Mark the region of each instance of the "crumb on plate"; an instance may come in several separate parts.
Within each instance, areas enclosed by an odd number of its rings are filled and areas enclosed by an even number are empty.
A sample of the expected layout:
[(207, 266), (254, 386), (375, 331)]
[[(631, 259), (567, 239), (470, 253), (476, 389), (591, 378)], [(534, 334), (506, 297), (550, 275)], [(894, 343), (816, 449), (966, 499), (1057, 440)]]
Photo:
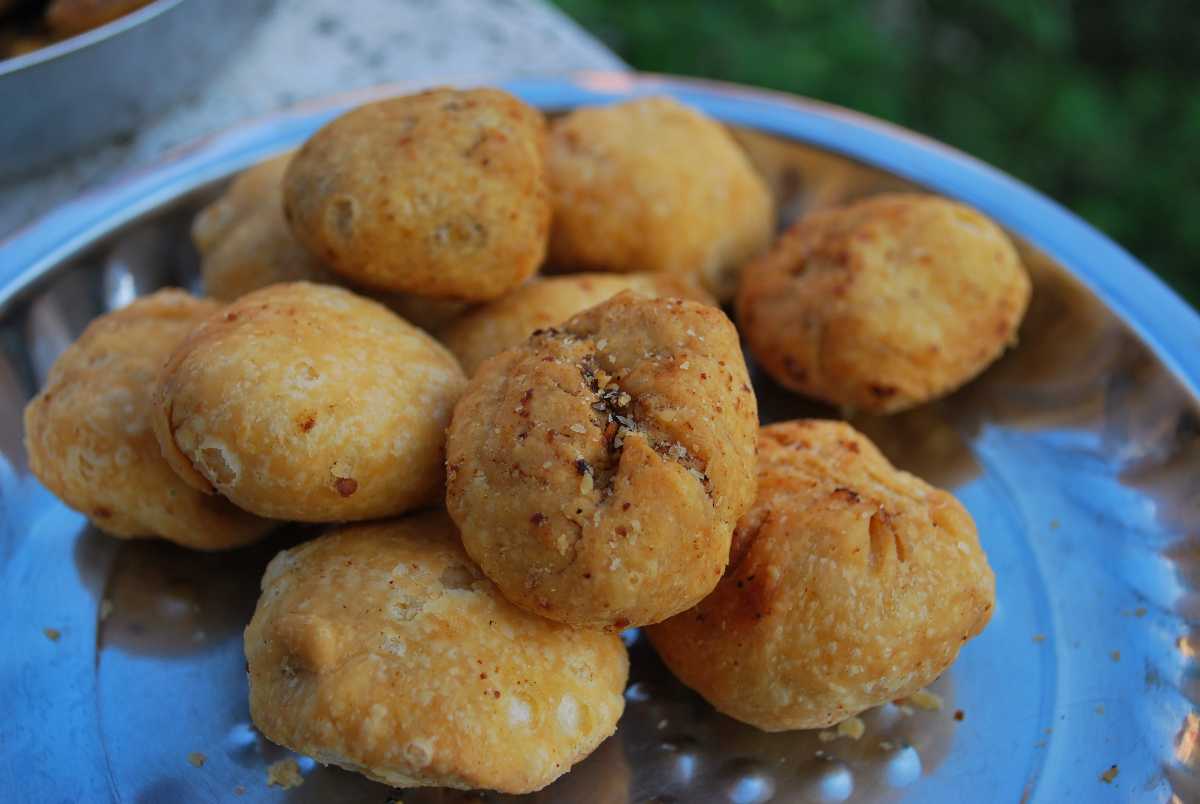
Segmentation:
[(267, 769), (267, 780), (268, 786), (277, 786), (286, 790), (300, 786), (304, 780), (296, 760), (292, 758), (285, 758), (271, 764)]

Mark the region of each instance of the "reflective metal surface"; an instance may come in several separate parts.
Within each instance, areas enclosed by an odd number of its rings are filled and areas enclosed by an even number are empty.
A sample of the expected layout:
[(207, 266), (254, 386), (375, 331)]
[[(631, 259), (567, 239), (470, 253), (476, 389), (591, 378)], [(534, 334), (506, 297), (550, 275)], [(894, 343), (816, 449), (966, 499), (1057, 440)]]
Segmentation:
[(218, 68), (273, 0), (159, 0), (100, 27), (24, 55), (0, 61), (0, 107), (3, 123), (0, 127), (0, 178), (26, 173), (91, 144), (130, 130), (184, 96)]
[[(998, 606), (992, 623), (933, 688), (945, 702), (938, 712), (891, 704), (866, 715), (863, 738), (826, 741), (814, 732), (767, 735), (718, 715), (669, 676), (637, 633), (627, 634), (633, 660), (627, 711), (616, 737), (535, 801), (920, 801), (1200, 801), (1200, 421), (1200, 319), (1129, 256), (1057, 206), (977, 162), (923, 139), (841, 110), (746, 90), (647, 77), (592, 75), (575, 79), (514, 84), (511, 88), (548, 111), (644, 91), (672, 93), (731, 123), (778, 193), (784, 216), (888, 188), (920, 186), (965, 199), (997, 219), (1019, 238), (1035, 281), (1034, 300), (1017, 348), (975, 382), (944, 401), (892, 418), (855, 420), (900, 465), (954, 490), (973, 513), (997, 577)], [(289, 754), (261, 738), (249, 724), (240, 637), (256, 599), (258, 576), (274, 551), (313, 532), (282, 533), (267, 545), (209, 557), (156, 543), (119, 542), (89, 529), (26, 473), (21, 445), (20, 411), (56, 355), (93, 316), (163, 284), (193, 284), (196, 261), (184, 234), (191, 214), (235, 170), (300, 140), (350, 100), (340, 99), (245, 127), (176, 155), (160, 168), (66, 207), (0, 247), (0, 528), (0, 687), (5, 693), (0, 732), (0, 798), (35, 801), (384, 801), (398, 792), (299, 757), (305, 784), (286, 793), (266, 785), (266, 765)], [(755, 376), (764, 420), (832, 414)], [(404, 802), (505, 801), (508, 797), (426, 790), (402, 794)], [(202, 768), (188, 763), (193, 751), (205, 755)]]

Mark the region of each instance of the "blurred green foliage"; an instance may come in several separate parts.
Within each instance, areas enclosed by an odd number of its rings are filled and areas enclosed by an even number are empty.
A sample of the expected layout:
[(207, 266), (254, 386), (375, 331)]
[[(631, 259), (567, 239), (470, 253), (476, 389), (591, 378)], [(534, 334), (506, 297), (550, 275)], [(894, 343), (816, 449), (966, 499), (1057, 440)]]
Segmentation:
[(1075, 0), (867, 0), (728, 0), (556, 0), (557, 4), (638, 69), (718, 78), (788, 91), (850, 107), (926, 133), (1000, 167), (1069, 206), (1133, 252), (1197, 305), (1200, 300), (1200, 225), (1200, 155), (1200, 3), (1183, 0)]

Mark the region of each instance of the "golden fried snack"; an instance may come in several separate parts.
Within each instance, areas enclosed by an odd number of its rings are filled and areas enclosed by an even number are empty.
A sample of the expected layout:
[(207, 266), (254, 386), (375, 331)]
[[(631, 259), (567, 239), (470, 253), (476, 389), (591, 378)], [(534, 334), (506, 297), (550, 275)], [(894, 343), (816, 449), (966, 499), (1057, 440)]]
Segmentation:
[(623, 275), (596, 273), (534, 280), (500, 299), (481, 306), (457, 319), (440, 333), (440, 339), (458, 358), (469, 377), (485, 359), (522, 342), (535, 330), (554, 326), (626, 289), (646, 296), (686, 298), (710, 304), (716, 303), (699, 285), (685, 278), (658, 274), (629, 274)]
[[(283, 176), (294, 152), (289, 152), (247, 169), (234, 180), (227, 192), (200, 212), (192, 223), (191, 237), (202, 258), (201, 269), (206, 294), (230, 302), (252, 291), (277, 283), (303, 280), (345, 286), (345, 280), (328, 269), (295, 238), (283, 215)], [(428, 331), (435, 330), (461, 315), (467, 308), (466, 304), (449, 300), (431, 299), (393, 293), (368, 294), (410, 322)]]
[(299, 243), (289, 228), (283, 214), (282, 178), (293, 155), (289, 152), (251, 167), (237, 176), (223, 195), (203, 209), (194, 219), (191, 230), (192, 239), (202, 258), (201, 269), (206, 294), (226, 301), (232, 301), (252, 291), (276, 283), (303, 280), (326, 283), (337, 283), (337, 277)]
[(728, 570), (712, 594), (694, 608), (646, 630), (650, 640), (671, 671), (723, 713), (767, 731), (826, 727), (871, 707), (918, 692), (948, 668), (964, 643), (984, 630), (994, 605), (994, 580), (969, 514), (953, 496), (891, 466), (871, 442), (845, 423), (801, 419), (762, 428), (759, 439), (758, 497), (735, 531)]
[(543, 158), (546, 125), (540, 113), (505, 92), (489, 89), (461, 91), (444, 88), (363, 105), (326, 125), (305, 144), (286, 171), (284, 193), (286, 215), (296, 235), (314, 253), (349, 280), (379, 289), (470, 301), (489, 300), (503, 295), (533, 274), (544, 258), (550, 213)]
[(195, 549), (223, 549), (248, 544), (263, 536), (274, 524), (235, 508), (228, 500), (203, 494), (185, 484), (163, 458), (150, 424), (154, 375), (171, 352), (196, 325), (221, 308), (214, 302), (196, 299), (177, 289), (166, 289), (137, 300), (125, 308), (96, 318), (53, 365), (45, 386), (24, 410), (25, 445), (31, 470), (46, 487), (104, 531), (126, 538), (158, 536)]
[(440, 511), (399, 520), (348, 527), (279, 554), (265, 570), (260, 601), (245, 635), (252, 720), (268, 738), (324, 763), (337, 765), (397, 787), (434, 786), (522, 793), (541, 789), (595, 749), (614, 729), (623, 710), (628, 658), (619, 637), (559, 625), (512, 607), (469, 560), (448, 517)]
[(192, 487), (207, 492), (217, 491), (245, 509), (268, 517), (309, 522), (347, 521), (392, 515), (435, 502), (442, 494), (444, 429), (466, 379), (452, 355), (432, 338), (378, 304), (335, 286), (301, 283), (277, 284), (242, 297), (199, 326), (173, 353), (158, 376), (153, 422), (165, 458)]
[(733, 525), (753, 500), (756, 406), (734, 328), (719, 309), (691, 301), (642, 298), (628, 291), (573, 317), (559, 328), (538, 331), (525, 343), (483, 362), (454, 411), (447, 443), (448, 510), (462, 531), (465, 549), (512, 603), (549, 618), (574, 625), (615, 629), (659, 621), (696, 603), (714, 587), (726, 564)]
[(791, 389), (849, 409), (880, 413), (899, 411), (951, 392), (981, 372), (1013, 342), (1031, 294), (1031, 283), (1010, 240), (992, 221), (968, 207), (930, 195), (885, 194), (841, 208), (814, 213), (800, 220), (767, 253), (744, 268), (737, 301), (738, 322), (755, 358), (777, 381)]
[(149, 3), (152, 0), (52, 0), (46, 10), (45, 19), (47, 25), (54, 34), (60, 37), (72, 36), (95, 28), (119, 18)]
[(722, 302), (734, 296), (740, 264), (767, 248), (774, 228), (773, 203), (766, 185), (732, 137), (720, 124), (670, 98), (647, 98), (605, 106), (577, 110), (552, 123), (548, 162), (554, 209), (549, 258), (554, 264), (598, 270), (664, 272), (695, 276)]

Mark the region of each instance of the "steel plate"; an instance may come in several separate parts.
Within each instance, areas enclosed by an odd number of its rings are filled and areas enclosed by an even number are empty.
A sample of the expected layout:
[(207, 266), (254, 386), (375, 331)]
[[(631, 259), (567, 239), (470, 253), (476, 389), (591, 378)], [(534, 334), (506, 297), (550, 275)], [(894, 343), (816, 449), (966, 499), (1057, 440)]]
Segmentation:
[[(1200, 318), (1122, 250), (1054, 203), (969, 157), (902, 130), (823, 104), (734, 87), (628, 74), (590, 74), (568, 79), (513, 83), (509, 88), (549, 112), (644, 93), (669, 93), (731, 124), (773, 185), (786, 220), (806, 210), (885, 189), (918, 186), (966, 200), (1001, 222), (1019, 241), (1035, 281), (1034, 301), (1016, 348), (972, 385), (938, 403), (890, 418), (855, 420), (900, 465), (954, 490), (974, 515), (997, 577), (998, 605), (992, 623), (933, 688), (946, 702), (939, 712), (888, 705), (867, 714), (863, 739), (824, 742), (812, 731), (767, 735), (718, 715), (669, 676), (637, 633), (626, 634), (634, 660), (626, 713), (616, 737), (536, 799), (543, 801), (1170, 801), (1200, 801), (1200, 681), (1195, 656), (1200, 647)], [(289, 754), (261, 738), (249, 724), (241, 633), (255, 602), (259, 575), (273, 551), (312, 532), (287, 532), (265, 545), (225, 555), (198, 555), (165, 544), (115, 541), (91, 529), (28, 475), (21, 445), (20, 411), (57, 355), (92, 317), (162, 285), (196, 283), (196, 258), (185, 238), (189, 218), (235, 171), (297, 142), (362, 94), (258, 121), (173, 155), (162, 165), (60, 209), (0, 247), (0, 641), (0, 690), (0, 798), (28, 801), (384, 801), (397, 792), (300, 757), (306, 783), (286, 793), (266, 786), (266, 764)], [(830, 413), (755, 377), (765, 420)], [(404, 793), (404, 802), (502, 800), (506, 797), (430, 790)], [(206, 755), (203, 768), (188, 763), (192, 751)]]

